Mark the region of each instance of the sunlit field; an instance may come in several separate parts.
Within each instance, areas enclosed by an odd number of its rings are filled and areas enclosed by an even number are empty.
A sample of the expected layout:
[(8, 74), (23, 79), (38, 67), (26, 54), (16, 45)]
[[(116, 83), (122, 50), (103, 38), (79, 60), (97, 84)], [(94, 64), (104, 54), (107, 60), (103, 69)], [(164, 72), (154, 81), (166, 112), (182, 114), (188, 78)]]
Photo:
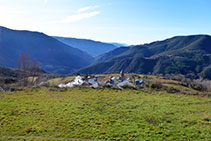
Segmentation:
[(0, 140), (18, 140), (29, 139), (48, 140), (55, 139), (67, 140), (78, 139), (85, 140), (89, 139), (112, 140), (211, 140), (211, 99), (207, 97), (191, 96), (179, 94), (169, 94), (165, 92), (161, 92), (142, 90), (128, 90), (102, 89), (80, 88), (69, 89), (47, 88), (36, 88), (32, 89), (24, 89), (16, 92), (0, 93)]

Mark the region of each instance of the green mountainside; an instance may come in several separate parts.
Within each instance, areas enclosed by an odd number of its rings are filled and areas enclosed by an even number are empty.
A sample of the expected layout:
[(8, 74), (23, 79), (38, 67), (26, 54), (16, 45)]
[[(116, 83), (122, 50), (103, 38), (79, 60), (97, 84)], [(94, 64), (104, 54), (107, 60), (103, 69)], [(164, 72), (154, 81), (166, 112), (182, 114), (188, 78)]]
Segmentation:
[(79, 73), (108, 73), (119, 72), (123, 70), (130, 73), (141, 73), (145, 74), (149, 73), (158, 74), (180, 74), (198, 76), (202, 76), (206, 78), (210, 78), (209, 74), (211, 70), (210, 68), (211, 60), (211, 36), (207, 35), (194, 35), (190, 36), (178, 36), (168, 39), (151, 43), (150, 44), (138, 45), (131, 48), (127, 51), (120, 54), (115, 55), (117, 56), (112, 56), (100, 62), (94, 64), (86, 68), (79, 71)]

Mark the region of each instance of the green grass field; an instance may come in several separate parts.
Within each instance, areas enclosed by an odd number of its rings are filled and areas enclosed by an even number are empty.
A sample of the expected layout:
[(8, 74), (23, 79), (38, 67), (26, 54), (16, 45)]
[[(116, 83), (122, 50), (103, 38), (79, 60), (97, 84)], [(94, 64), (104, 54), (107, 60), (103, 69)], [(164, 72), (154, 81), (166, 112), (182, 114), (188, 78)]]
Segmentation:
[(176, 94), (168, 94), (164, 92), (149, 92), (141, 90), (124, 90), (102, 89), (80, 88), (69, 89), (43, 88), (41, 89), (29, 89), (8, 93), (0, 93), (0, 140), (22, 140), (26, 139), (47, 140), (70, 140), (74, 139), (79, 140), (95, 139), (104, 140), (192, 140), (211, 140), (211, 99), (206, 97), (191, 96)]

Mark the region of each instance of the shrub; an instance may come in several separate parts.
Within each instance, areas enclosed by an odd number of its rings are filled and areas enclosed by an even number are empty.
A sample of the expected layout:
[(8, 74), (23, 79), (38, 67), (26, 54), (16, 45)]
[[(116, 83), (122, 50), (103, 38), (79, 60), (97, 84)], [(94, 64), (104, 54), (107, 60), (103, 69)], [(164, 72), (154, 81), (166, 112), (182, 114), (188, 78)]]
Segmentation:
[(211, 80), (211, 65), (207, 67), (202, 71), (201, 75), (204, 79), (208, 79)]
[(210, 80), (196, 79), (198, 80), (193, 80), (193, 81), (190, 86), (194, 89), (201, 91), (211, 91), (211, 81)]
[(163, 88), (163, 87), (162, 83), (153, 79), (151, 80), (146, 81), (146, 86), (153, 89), (159, 89)]
[(127, 89), (137, 89), (134, 87), (129, 85), (125, 85), (120, 88)]
[(171, 87), (167, 89), (167, 92), (170, 93), (179, 93), (180, 91), (181, 90)]
[(4, 90), (1, 86), (0, 88), (0, 92), (4, 92)]

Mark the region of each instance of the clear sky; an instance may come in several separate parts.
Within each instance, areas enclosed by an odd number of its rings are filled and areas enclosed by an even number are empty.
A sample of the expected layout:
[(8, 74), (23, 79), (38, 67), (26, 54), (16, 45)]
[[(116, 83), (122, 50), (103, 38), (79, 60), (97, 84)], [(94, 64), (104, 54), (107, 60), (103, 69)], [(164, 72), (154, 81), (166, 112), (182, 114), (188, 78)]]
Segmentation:
[(49, 35), (82, 38), (90, 39), (107, 42), (117, 42), (131, 44), (139, 44), (146, 43), (167, 38), (178, 35), (203, 34), (211, 34), (211, 0), (0, 0), (0, 25), (3, 26), (14, 29), (22, 29), (43, 32)]

